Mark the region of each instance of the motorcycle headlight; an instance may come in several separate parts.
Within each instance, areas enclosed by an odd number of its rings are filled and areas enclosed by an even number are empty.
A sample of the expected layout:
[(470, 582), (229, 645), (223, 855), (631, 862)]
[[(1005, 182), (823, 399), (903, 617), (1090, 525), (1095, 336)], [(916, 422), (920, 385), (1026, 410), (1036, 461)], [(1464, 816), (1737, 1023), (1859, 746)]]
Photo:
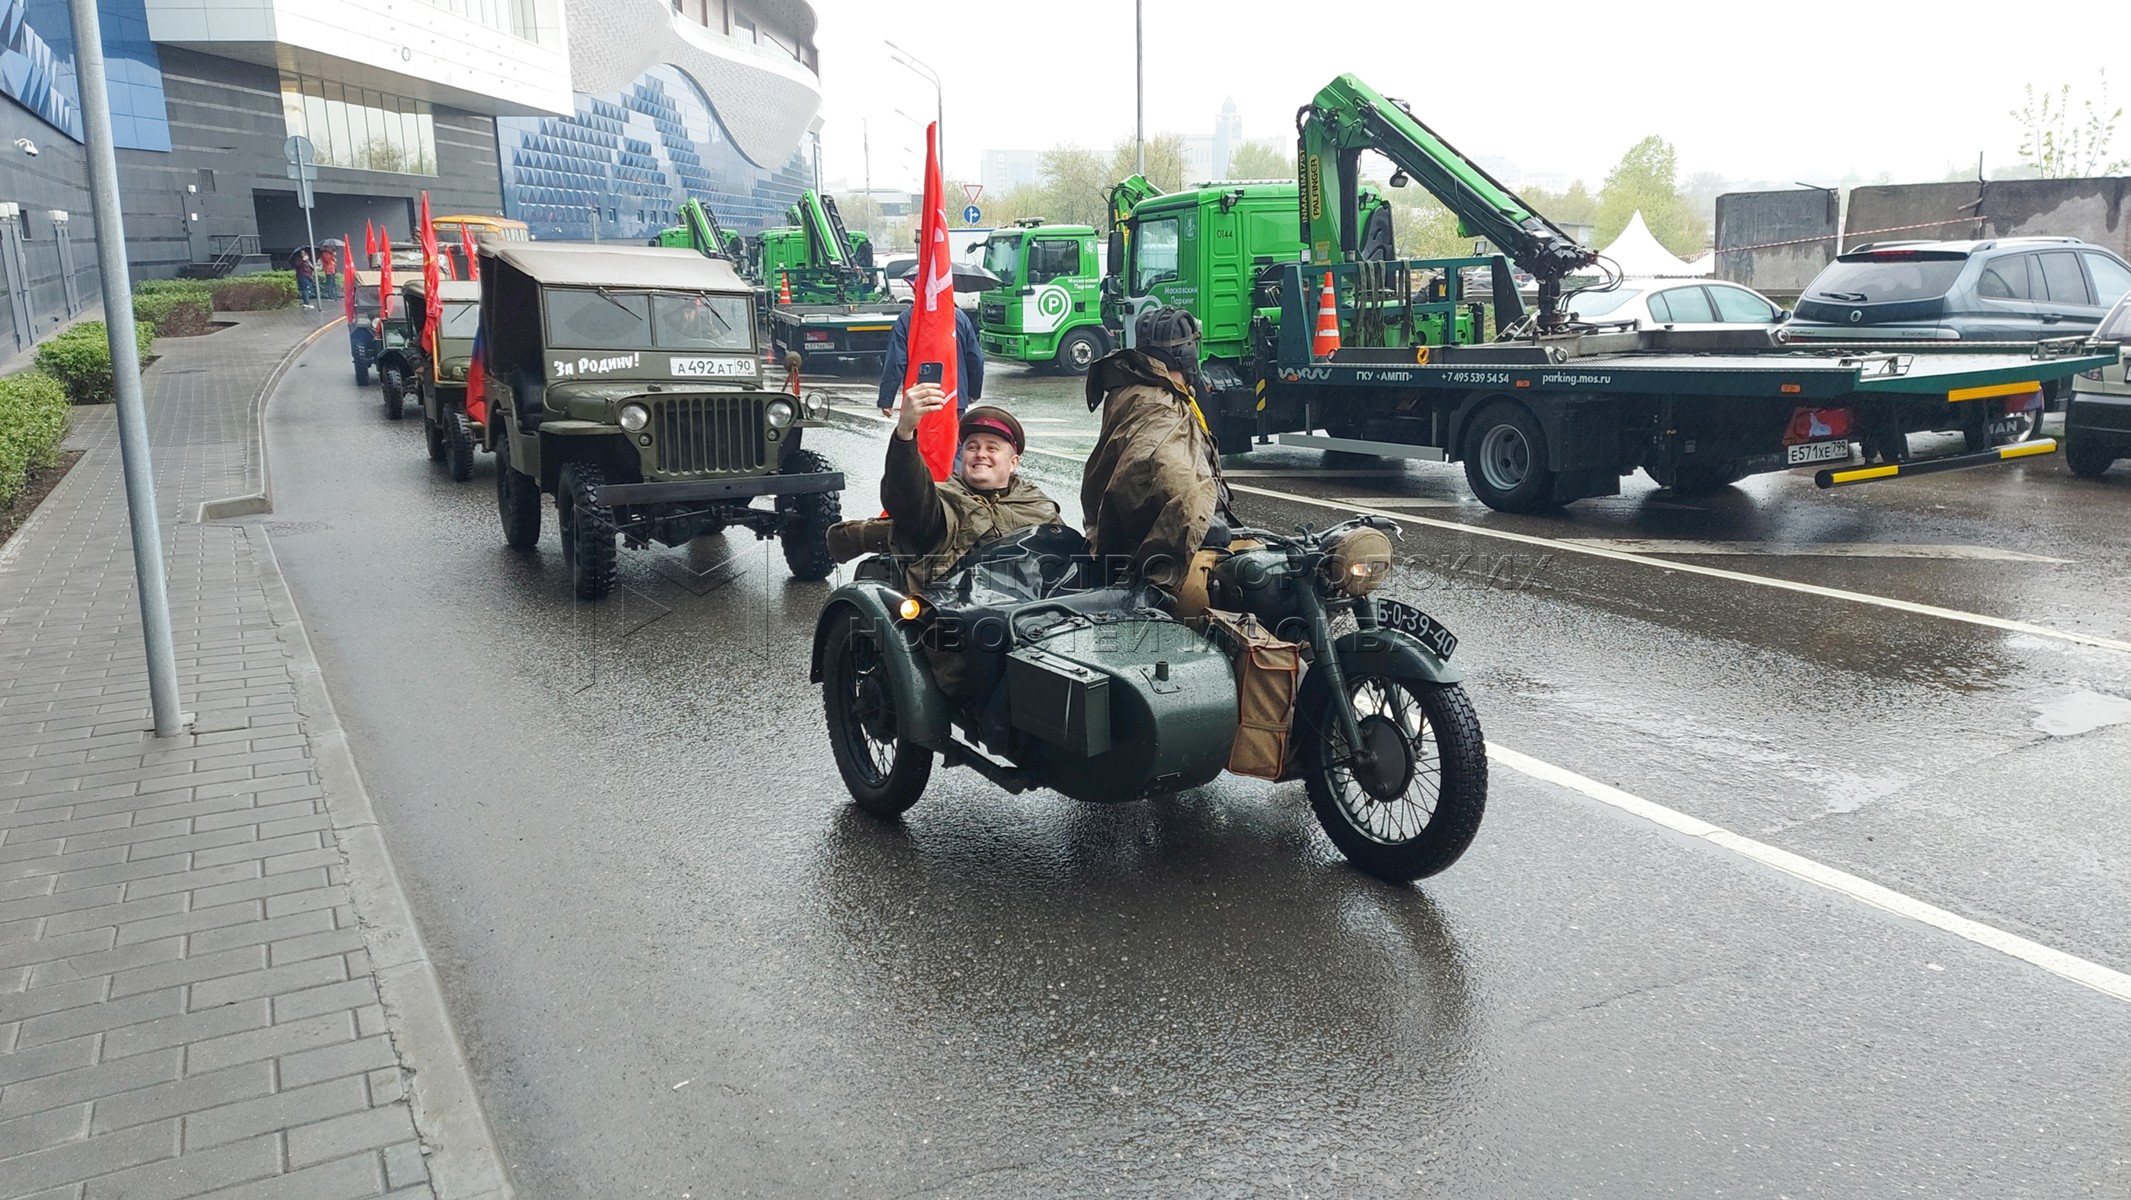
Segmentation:
[(769, 401), (765, 410), (766, 417), (770, 426), (775, 429), (781, 430), (790, 426), (796, 418), (796, 410), (790, 400), (781, 398)]
[(1327, 540), (1324, 567), (1330, 587), (1351, 596), (1363, 596), (1379, 588), (1388, 577), (1392, 566), (1392, 548), (1388, 536), (1380, 530), (1365, 526), (1358, 526), (1339, 533)]
[(649, 423), (649, 412), (643, 405), (631, 403), (623, 406), (618, 413), (619, 424), (627, 431), (633, 433), (642, 431)]

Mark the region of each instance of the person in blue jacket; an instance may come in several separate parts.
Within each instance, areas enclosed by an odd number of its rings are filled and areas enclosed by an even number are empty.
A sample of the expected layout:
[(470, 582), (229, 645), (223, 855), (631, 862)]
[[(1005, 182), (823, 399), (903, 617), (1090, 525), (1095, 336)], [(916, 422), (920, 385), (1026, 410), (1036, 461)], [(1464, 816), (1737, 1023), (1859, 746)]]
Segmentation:
[[(982, 399), (985, 362), (975, 325), (965, 310), (957, 307), (955, 311), (956, 340), (959, 354), (957, 412), (958, 417)], [(907, 368), (911, 321), (914, 310), (913, 306), (903, 308), (891, 330), (879, 385), (878, 404), (882, 412), (892, 412), (902, 390)]]

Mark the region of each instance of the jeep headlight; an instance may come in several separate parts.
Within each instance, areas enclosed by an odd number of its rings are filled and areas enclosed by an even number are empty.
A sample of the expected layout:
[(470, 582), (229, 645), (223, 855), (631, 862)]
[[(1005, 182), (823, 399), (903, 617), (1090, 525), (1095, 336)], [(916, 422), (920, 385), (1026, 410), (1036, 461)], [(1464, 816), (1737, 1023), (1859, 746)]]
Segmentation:
[(801, 399), (805, 418), (809, 420), (821, 420), (826, 417), (828, 408), (828, 401), (822, 394), (816, 392), (807, 394)]
[(1326, 541), (1324, 567), (1326, 582), (1331, 588), (1351, 596), (1359, 597), (1374, 591), (1384, 583), (1392, 567), (1392, 548), (1389, 538), (1380, 530), (1366, 526), (1358, 526), (1338, 533)]
[(791, 401), (782, 397), (768, 402), (765, 409), (765, 414), (769, 424), (774, 429), (782, 430), (789, 427), (796, 419), (796, 411)]
[(640, 404), (630, 403), (621, 407), (618, 416), (619, 424), (627, 431), (633, 433), (639, 432), (646, 428), (649, 422), (649, 413), (647, 408)]

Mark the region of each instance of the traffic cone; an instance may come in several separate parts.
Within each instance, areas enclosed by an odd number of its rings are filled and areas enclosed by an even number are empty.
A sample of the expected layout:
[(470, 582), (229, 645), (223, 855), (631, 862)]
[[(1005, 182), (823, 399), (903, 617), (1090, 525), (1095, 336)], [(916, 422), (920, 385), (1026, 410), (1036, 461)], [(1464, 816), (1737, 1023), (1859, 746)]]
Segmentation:
[(1324, 278), (1312, 347), (1312, 357), (1319, 359), (1329, 358), (1341, 346), (1338, 322), (1336, 295), (1331, 272), (1326, 271)]
[(788, 272), (780, 272), (779, 305), (790, 306), (793, 302)]

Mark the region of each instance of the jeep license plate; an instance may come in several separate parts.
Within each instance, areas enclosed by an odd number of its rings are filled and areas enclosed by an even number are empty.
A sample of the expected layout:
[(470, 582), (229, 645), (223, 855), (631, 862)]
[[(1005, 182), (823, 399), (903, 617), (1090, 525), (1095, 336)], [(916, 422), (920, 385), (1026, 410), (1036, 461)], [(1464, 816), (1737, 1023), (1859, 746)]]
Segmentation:
[(1848, 440), (1835, 440), (1790, 445), (1787, 449), (1787, 464), (1793, 466), (1823, 462), (1844, 461), (1850, 457), (1850, 444)]
[(757, 364), (753, 358), (731, 357), (673, 357), (668, 361), (671, 375), (688, 378), (754, 377), (757, 373)]
[(1453, 655), (1458, 643), (1456, 636), (1426, 614), (1419, 610), (1395, 601), (1379, 598), (1376, 602), (1377, 618), (1381, 627), (1400, 631), (1412, 636), (1440, 658), (1447, 660)]

